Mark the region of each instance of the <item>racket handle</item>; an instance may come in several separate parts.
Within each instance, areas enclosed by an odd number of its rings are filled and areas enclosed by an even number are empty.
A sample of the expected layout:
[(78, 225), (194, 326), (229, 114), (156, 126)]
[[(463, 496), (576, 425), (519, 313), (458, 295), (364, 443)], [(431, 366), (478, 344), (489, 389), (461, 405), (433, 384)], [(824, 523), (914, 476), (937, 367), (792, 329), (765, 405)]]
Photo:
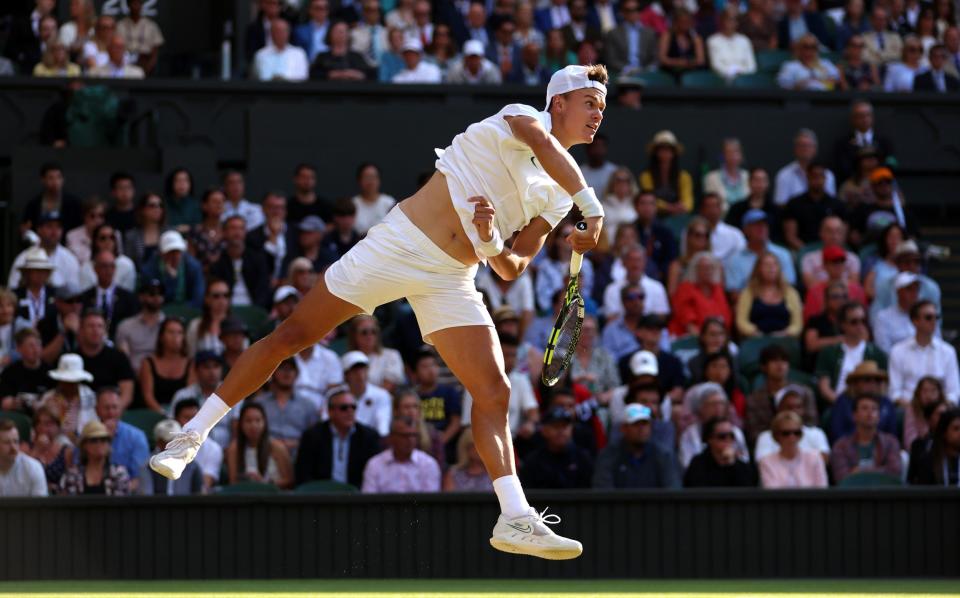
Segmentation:
[[(572, 277), (579, 275), (582, 266), (583, 254), (573, 251), (571, 256), (570, 275)], [(587, 230), (587, 225), (583, 220), (575, 224), (576, 232), (583, 232)]]

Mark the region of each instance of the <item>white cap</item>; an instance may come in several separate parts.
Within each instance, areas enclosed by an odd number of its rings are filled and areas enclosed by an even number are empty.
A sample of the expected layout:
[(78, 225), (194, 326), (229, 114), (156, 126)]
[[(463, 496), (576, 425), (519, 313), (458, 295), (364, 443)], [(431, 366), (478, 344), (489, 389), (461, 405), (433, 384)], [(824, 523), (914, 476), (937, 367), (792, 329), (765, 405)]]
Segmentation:
[(629, 366), (630, 370), (634, 376), (639, 376), (646, 375), (657, 376), (659, 372), (658, 364), (656, 356), (650, 351), (642, 350), (635, 353), (629, 360)]
[(894, 280), (894, 286), (896, 290), (904, 288), (920, 281), (920, 279), (918, 275), (912, 272), (904, 271), (897, 274)]
[(626, 406), (625, 411), (625, 422), (628, 424), (632, 424), (642, 420), (649, 421), (652, 419), (652, 412), (649, 407), (636, 403), (631, 403)]
[(170, 419), (165, 419), (160, 421), (154, 426), (153, 431), (154, 438), (159, 441), (165, 442), (169, 442), (178, 434), (183, 430), (180, 425), (176, 420)]
[(291, 297), (295, 297), (300, 298), (300, 294), (297, 289), (289, 285), (283, 285), (276, 289), (273, 298), (273, 304), (275, 305), (280, 303)]
[(463, 47), (463, 52), (464, 56), (484, 56), (484, 44), (479, 40), (472, 39), (466, 42)]
[(592, 88), (600, 90), (605, 97), (606, 93), (606, 86), (598, 81), (590, 80), (587, 75), (588, 67), (577, 65), (569, 65), (553, 74), (548, 85), (546, 97), (546, 106), (545, 110), (549, 110), (551, 100), (554, 96), (564, 94), (575, 90), (587, 88)]
[(172, 230), (162, 234), (159, 242), (161, 254), (176, 250), (180, 251), (184, 251), (187, 249), (187, 245), (182, 236), (179, 232)]
[(369, 365), (369, 359), (363, 352), (354, 350), (356, 351), (349, 351), (341, 357), (342, 368), (344, 372), (348, 371), (358, 365)]
[(402, 52), (413, 51), (418, 53), (422, 53), (424, 48), (422, 43), (418, 37), (412, 36), (408, 36), (404, 41), (402, 48)]

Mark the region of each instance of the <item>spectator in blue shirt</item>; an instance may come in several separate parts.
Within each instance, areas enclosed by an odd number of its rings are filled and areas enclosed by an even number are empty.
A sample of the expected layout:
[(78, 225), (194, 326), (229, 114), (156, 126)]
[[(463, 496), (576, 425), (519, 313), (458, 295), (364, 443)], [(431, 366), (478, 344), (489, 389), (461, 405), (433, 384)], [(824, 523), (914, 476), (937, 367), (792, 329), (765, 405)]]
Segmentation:
[(745, 288), (756, 261), (758, 255), (764, 252), (771, 252), (779, 262), (785, 279), (791, 285), (796, 285), (796, 274), (794, 264), (789, 251), (771, 242), (769, 236), (768, 214), (760, 209), (750, 209), (744, 215), (742, 221), (742, 228), (747, 241), (746, 247), (738, 252), (731, 255), (724, 261), (724, 272), (726, 291), (731, 292), (738, 292)]
[[(123, 465), (126, 469), (131, 479), (131, 489), (135, 490), (139, 483), (139, 476), (150, 454), (150, 450), (146, 436), (143, 431), (121, 420), (124, 410), (119, 389), (115, 387), (106, 386), (98, 389), (95, 408), (97, 416), (111, 434), (112, 438), (111, 454), (110, 459), (112, 464)], [(79, 459), (79, 450), (76, 457)]]
[(330, 27), (329, 14), (329, 5), (328, 0), (311, 0), (308, 9), (309, 21), (295, 27), (293, 31), (293, 44), (302, 48), (306, 51), (310, 63), (312, 63), (317, 55), (328, 50), (327, 39), (327, 34)]
[(625, 412), (625, 421), (621, 424), (622, 440), (618, 443), (609, 445), (599, 454), (594, 467), (592, 487), (605, 489), (614, 488), (676, 488), (680, 486), (677, 470), (670, 454), (664, 452), (651, 440), (652, 432), (652, 411), (646, 406), (635, 403), (627, 405)]

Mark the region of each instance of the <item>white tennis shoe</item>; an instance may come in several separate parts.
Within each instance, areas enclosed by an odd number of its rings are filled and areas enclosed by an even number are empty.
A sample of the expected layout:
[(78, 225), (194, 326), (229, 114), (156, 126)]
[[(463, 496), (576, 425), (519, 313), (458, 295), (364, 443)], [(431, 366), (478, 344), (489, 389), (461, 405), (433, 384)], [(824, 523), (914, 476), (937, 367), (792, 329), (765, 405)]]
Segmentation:
[(579, 557), (582, 552), (581, 542), (557, 535), (547, 526), (559, 523), (561, 518), (554, 514), (546, 515), (546, 508), (541, 514), (531, 507), (529, 514), (518, 518), (508, 519), (501, 514), (493, 530), (490, 544), (496, 549), (504, 552), (529, 555), (551, 560), (565, 560)]
[(168, 479), (175, 480), (179, 478), (188, 464), (194, 460), (202, 443), (201, 434), (192, 430), (179, 432), (166, 445), (165, 449), (150, 458), (149, 462), (150, 468)]

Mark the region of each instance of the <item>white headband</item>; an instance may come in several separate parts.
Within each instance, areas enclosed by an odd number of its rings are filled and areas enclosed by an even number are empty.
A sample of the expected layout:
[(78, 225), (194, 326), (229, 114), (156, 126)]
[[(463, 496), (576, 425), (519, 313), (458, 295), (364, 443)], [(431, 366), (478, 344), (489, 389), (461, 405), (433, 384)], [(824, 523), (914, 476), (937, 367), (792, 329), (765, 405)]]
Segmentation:
[(591, 88), (600, 90), (605, 97), (607, 92), (606, 87), (603, 83), (589, 79), (588, 74), (588, 67), (577, 65), (570, 65), (554, 73), (551, 78), (547, 88), (545, 111), (549, 110), (552, 98), (578, 89)]

